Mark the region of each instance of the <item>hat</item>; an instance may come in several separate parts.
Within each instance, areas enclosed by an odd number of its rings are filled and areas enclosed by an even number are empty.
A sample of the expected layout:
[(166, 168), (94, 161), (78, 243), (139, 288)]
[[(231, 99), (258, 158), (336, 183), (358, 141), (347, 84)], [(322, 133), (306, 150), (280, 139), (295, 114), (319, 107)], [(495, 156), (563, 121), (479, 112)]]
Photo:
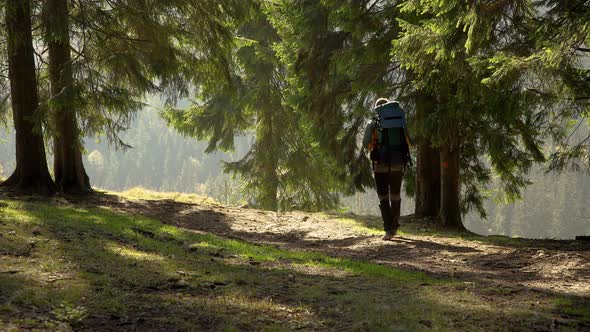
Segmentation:
[(376, 108), (381, 105), (384, 104), (388, 103), (390, 101), (386, 98), (381, 98), (377, 99), (375, 103), (374, 108)]

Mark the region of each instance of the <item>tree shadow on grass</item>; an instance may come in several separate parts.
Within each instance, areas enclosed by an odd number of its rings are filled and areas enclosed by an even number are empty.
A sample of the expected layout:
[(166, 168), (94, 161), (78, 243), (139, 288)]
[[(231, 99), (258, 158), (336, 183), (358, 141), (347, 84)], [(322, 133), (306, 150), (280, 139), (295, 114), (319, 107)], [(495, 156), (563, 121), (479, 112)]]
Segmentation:
[[(227, 328), (242, 330), (261, 330), (265, 328), (318, 330), (416, 330), (423, 329), (462, 330), (478, 328), (492, 330), (507, 326), (524, 328), (549, 327), (551, 314), (542, 311), (536, 316), (525, 310), (513, 311), (487, 304), (468, 294), (449, 295), (446, 286), (421, 275), (361, 262), (337, 260), (316, 254), (284, 250), (175, 229), (155, 221), (130, 215), (116, 215), (105, 211), (66, 207), (56, 208), (45, 205), (25, 205), (27, 222), (35, 224), (45, 245), (34, 249), (37, 261), (61, 259), (59, 263), (46, 268), (72, 277), (49, 284), (42, 280), (45, 274), (11, 275), (13, 287), (2, 292), (2, 299), (13, 298), (24, 290), (51, 290), (38, 296), (39, 304), (32, 311), (21, 310), (26, 304), (14, 302), (20, 311), (18, 325), (26, 320), (44, 324), (36, 318), (40, 316), (63, 321), (81, 330), (221, 330)], [(61, 316), (55, 310), (55, 304), (68, 297), (70, 302)], [(73, 309), (68, 312), (67, 307), (84, 309), (86, 316), (76, 323)], [(1, 321), (14, 321), (14, 315), (0, 311)], [(67, 294), (72, 285), (79, 285), (73, 293)]]
[[(247, 240), (259, 240), (264, 243), (276, 242), (294, 248), (299, 248), (312, 246), (323, 247), (347, 247), (355, 245), (374, 236), (362, 235), (340, 239), (327, 239), (319, 238), (313, 239), (305, 238), (309, 231), (291, 231), (284, 233), (236, 230), (231, 227), (234, 217), (223, 211), (223, 207), (218, 206), (214, 208), (197, 204), (177, 202), (169, 199), (157, 200), (125, 200), (115, 195), (100, 193), (95, 193), (91, 199), (74, 200), (72, 202), (102, 206), (107, 206), (126, 213), (130, 213), (155, 218), (162, 222), (187, 229), (210, 232), (230, 238), (235, 238)], [(432, 242), (415, 240), (415, 244), (423, 245), (429, 249), (463, 252), (470, 252), (475, 250), (471, 248), (454, 245), (439, 244)], [(373, 217), (366, 218), (358, 216), (357, 222), (366, 221), (369, 228), (381, 230), (380, 219)], [(328, 215), (340, 219), (341, 215)], [(402, 216), (402, 222), (409, 219)], [(221, 211), (216, 210), (221, 207)]]
[[(96, 193), (85, 197), (65, 197), (58, 199), (58, 204), (65, 206), (98, 206), (138, 216), (148, 216), (159, 220), (164, 223), (199, 233), (211, 233), (227, 238), (258, 244), (267, 244), (282, 248), (320, 252), (334, 256), (352, 258), (400, 267), (413, 271), (422, 271), (438, 278), (450, 278), (472, 282), (476, 281), (484, 284), (488, 287), (508, 287), (512, 285), (542, 282), (549, 285), (554, 282), (544, 277), (540, 272), (530, 271), (529, 266), (538, 262), (533, 257), (539, 248), (515, 248), (513, 252), (488, 253), (479, 251), (476, 246), (462, 246), (458, 234), (456, 241), (445, 232), (441, 233), (445, 238), (445, 242), (427, 241), (402, 235), (390, 243), (384, 243), (363, 235), (337, 239), (313, 238), (309, 236), (309, 229), (300, 230), (294, 229), (283, 232), (254, 229), (236, 228), (234, 224), (243, 222), (248, 218), (271, 218), (273, 213), (262, 211), (250, 212), (250, 217), (246, 216), (247, 211), (229, 207), (183, 203), (170, 200), (127, 200), (115, 195)], [(345, 215), (357, 223), (367, 220), (367, 227), (380, 228), (380, 218)], [(422, 223), (414, 223), (412, 216), (404, 216), (402, 220), (403, 230), (410, 234), (417, 234), (410, 229), (422, 227)], [(579, 268), (572, 270), (575, 278), (581, 280), (587, 277), (588, 270), (582, 261)], [(425, 235), (437, 237), (432, 232), (423, 231)], [(342, 215), (327, 215), (332, 218), (342, 218)], [(553, 256), (561, 255), (561, 251), (555, 251)], [(330, 227), (329, 223), (317, 227)], [(559, 262), (560, 258), (556, 257), (551, 259)], [(560, 281), (562, 285), (568, 281)]]

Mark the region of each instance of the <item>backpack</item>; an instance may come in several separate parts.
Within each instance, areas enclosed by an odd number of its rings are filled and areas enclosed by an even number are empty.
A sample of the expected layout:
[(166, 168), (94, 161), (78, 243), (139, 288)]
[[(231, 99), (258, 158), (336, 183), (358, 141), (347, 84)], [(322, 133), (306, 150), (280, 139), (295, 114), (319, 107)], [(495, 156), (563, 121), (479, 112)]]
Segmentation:
[(370, 153), (371, 160), (383, 164), (394, 164), (401, 165), (405, 168), (408, 162), (411, 164), (411, 159), (405, 133), (406, 122), (405, 113), (401, 108), (398, 102), (393, 101), (379, 106), (375, 109), (377, 115), (374, 120), (375, 124), (371, 140)]

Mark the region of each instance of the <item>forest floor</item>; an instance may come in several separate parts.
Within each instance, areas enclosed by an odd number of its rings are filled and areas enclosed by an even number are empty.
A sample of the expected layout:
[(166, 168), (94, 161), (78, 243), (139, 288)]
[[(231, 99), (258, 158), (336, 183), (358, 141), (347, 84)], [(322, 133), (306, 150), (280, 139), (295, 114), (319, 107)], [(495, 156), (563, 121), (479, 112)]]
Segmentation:
[(120, 193), (97, 193), (84, 197), (61, 197), (45, 199), (4, 194), (0, 198), (0, 330), (70, 329), (77, 330), (364, 330), (441, 330), (590, 331), (590, 246), (589, 242), (515, 239), (498, 236), (487, 237), (443, 231), (426, 220), (402, 217), (400, 234), (392, 241), (382, 241), (379, 218), (337, 214), (279, 213), (224, 206), (199, 196), (159, 193), (137, 190)]

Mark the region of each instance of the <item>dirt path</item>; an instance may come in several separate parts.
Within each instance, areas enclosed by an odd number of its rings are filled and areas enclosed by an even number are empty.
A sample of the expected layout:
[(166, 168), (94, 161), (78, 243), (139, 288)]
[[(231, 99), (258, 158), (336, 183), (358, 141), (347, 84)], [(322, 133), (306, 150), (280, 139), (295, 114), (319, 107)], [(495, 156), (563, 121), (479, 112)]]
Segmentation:
[[(465, 284), (466, 288), (483, 295), (516, 297), (522, 296), (523, 300), (533, 293), (552, 295), (573, 295), (584, 301), (590, 301), (590, 244), (577, 241), (534, 240), (510, 241), (506, 244), (487, 243), (483, 237), (480, 241), (468, 240), (457, 237), (447, 237), (427, 235), (403, 235), (392, 241), (383, 242), (376, 230), (380, 222), (377, 218), (352, 216), (343, 221), (341, 216), (299, 213), (279, 213), (213, 205), (202, 205), (181, 203), (170, 200), (146, 201), (132, 201), (109, 195), (93, 195), (91, 201), (93, 205), (109, 208), (118, 211), (152, 217), (172, 225), (196, 231), (212, 233), (223, 237), (237, 239), (252, 243), (269, 244), (282, 248), (314, 251), (336, 256), (369, 261), (409, 270), (422, 271), (432, 276), (454, 279)], [(421, 229), (429, 226), (406, 217), (402, 219), (402, 230)]]

